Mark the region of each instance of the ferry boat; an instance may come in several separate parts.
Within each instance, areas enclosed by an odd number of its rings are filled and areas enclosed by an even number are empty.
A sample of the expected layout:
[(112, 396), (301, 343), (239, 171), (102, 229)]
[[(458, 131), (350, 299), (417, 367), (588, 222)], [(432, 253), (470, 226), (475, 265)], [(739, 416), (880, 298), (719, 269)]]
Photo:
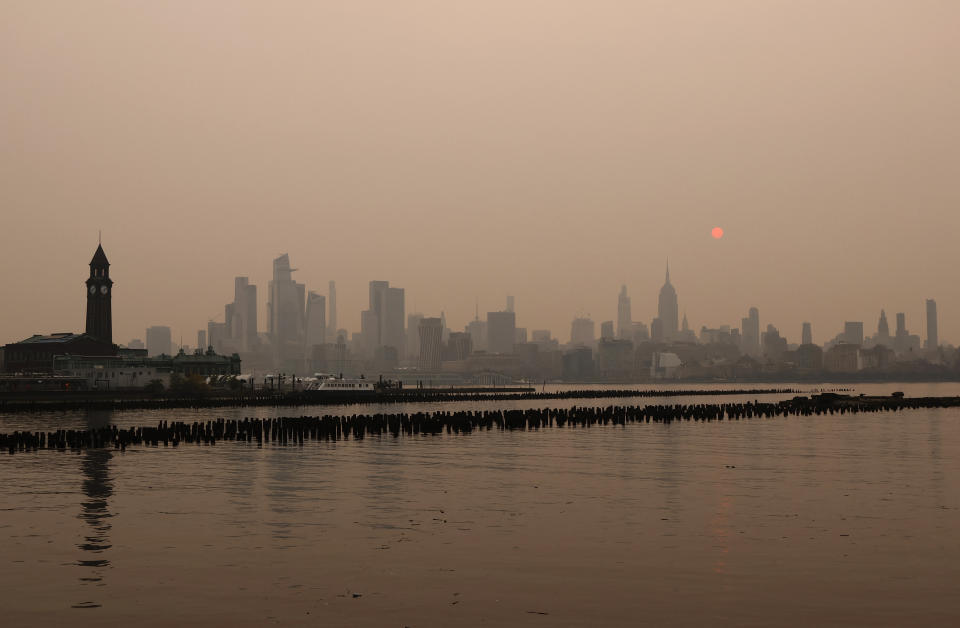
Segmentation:
[(374, 381), (365, 379), (349, 379), (341, 377), (317, 377), (317, 378), (305, 383), (303, 390), (311, 392), (338, 393), (367, 393), (372, 394), (375, 392)]

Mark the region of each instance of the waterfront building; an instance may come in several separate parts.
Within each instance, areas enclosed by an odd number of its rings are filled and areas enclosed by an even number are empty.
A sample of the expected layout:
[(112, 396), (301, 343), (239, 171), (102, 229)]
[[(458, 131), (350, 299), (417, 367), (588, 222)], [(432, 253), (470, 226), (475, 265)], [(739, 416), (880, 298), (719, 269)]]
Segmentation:
[(658, 301), (658, 317), (661, 322), (664, 341), (672, 341), (678, 333), (679, 313), (676, 289), (671, 285), (669, 267), (667, 263), (665, 279), (665, 282), (660, 291)]
[(515, 334), (516, 329), (515, 322), (515, 313), (510, 311), (504, 311), (500, 312), (488, 312), (487, 317), (487, 352), (495, 354), (510, 354), (514, 353)]
[(49, 373), (54, 371), (54, 358), (59, 355), (68, 354), (100, 356), (112, 356), (117, 354), (116, 346), (88, 334), (64, 333), (55, 333), (44, 335), (36, 335), (16, 343), (7, 344), (3, 348), (3, 361), (2, 370), (11, 373)]
[(148, 356), (169, 355), (173, 355), (172, 346), (172, 336), (170, 327), (166, 326), (152, 326), (146, 329), (146, 346)]

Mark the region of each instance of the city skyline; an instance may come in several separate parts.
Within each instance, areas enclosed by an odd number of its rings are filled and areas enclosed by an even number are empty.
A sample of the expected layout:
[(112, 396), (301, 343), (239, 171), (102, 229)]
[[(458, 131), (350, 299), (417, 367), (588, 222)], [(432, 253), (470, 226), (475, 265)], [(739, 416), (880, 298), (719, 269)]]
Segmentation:
[[(234, 301), (221, 310), (227, 314), (216, 314), (192, 326), (188, 324), (181, 328), (161, 320), (155, 320), (139, 326), (125, 320), (119, 324), (120, 333), (113, 340), (119, 344), (125, 344), (131, 340), (145, 341), (145, 329), (152, 327), (170, 327), (174, 347), (180, 346), (180, 339), (186, 339), (185, 346), (190, 346), (191, 339), (196, 337), (196, 332), (210, 325), (208, 342), (213, 343), (223, 333), (229, 339), (233, 333), (237, 347), (247, 347), (254, 330), (234, 331), (230, 333), (231, 328), (245, 329), (247, 319), (252, 319), (254, 325), (266, 319), (267, 324), (260, 323), (256, 331), (271, 337), (274, 332), (270, 326), (271, 309), (269, 291), (258, 300), (258, 284), (248, 276), (236, 276), (231, 279), (236, 284)], [(516, 328), (549, 329), (554, 337), (562, 341), (570, 340), (562, 330), (569, 330), (571, 321), (579, 317), (588, 318), (596, 324), (598, 335), (601, 322), (614, 321), (616, 336), (620, 335), (621, 304), (627, 303), (627, 311), (633, 310), (635, 324), (655, 325), (659, 317), (664, 290), (670, 290), (667, 307), (677, 311), (680, 317), (687, 319), (687, 307), (675, 305), (685, 303), (682, 287), (679, 291), (670, 278), (669, 262), (665, 283), (662, 279), (657, 296), (648, 297), (629, 290), (629, 284), (619, 284), (619, 291), (612, 297), (608, 296), (607, 303), (585, 308), (581, 307), (567, 315), (564, 323), (563, 315), (554, 313), (550, 320), (561, 322), (552, 327), (534, 318), (532, 314), (517, 315), (514, 319)], [(799, 321), (795, 330), (771, 318), (764, 317), (763, 323), (757, 329), (755, 339), (757, 347), (753, 354), (757, 354), (763, 329), (768, 324), (773, 324), (791, 344), (801, 344), (803, 326), (811, 324), (813, 344), (824, 345), (837, 335), (845, 332), (844, 325), (856, 317), (839, 315), (835, 320), (827, 322), (826, 327), (818, 325), (799, 313), (791, 316)], [(934, 336), (940, 344), (950, 345), (955, 344), (945, 338), (941, 330), (950, 328), (949, 321), (944, 321), (938, 312), (938, 298), (926, 296), (915, 311), (881, 306), (879, 310), (881, 317), (887, 309), (906, 315), (907, 325), (911, 332), (922, 337), (923, 347), (927, 347), (927, 330), (930, 320), (937, 320), (937, 325)], [(307, 332), (307, 297), (318, 298), (324, 302), (324, 314), (321, 319), (325, 325), (328, 300), (309, 285), (293, 280), (291, 271), (299, 273), (299, 269), (290, 268), (290, 254), (283, 253), (273, 260), (275, 278), (278, 264), (282, 266), (280, 271), (295, 291), (303, 294), (292, 295), (292, 299), (303, 301), (303, 307), (297, 307), (301, 312), (292, 332), (296, 338), (294, 344), (303, 345)], [(479, 299), (475, 300), (473, 315), (461, 325), (455, 321), (451, 324), (447, 309), (431, 312), (408, 308), (404, 311), (405, 288), (389, 288), (390, 281), (369, 280), (366, 289), (368, 299), (373, 299), (376, 285), (382, 290), (399, 291), (400, 315), (440, 316), (443, 312), (448, 329), (455, 331), (464, 330), (477, 314)], [(344, 328), (349, 334), (361, 332), (364, 313), (370, 309), (363, 309), (350, 313), (334, 302), (335, 308), (349, 319), (356, 318), (355, 323), (332, 328), (324, 327), (323, 336), (328, 343), (337, 339), (331, 335)], [(741, 322), (721, 320), (705, 320), (699, 316), (695, 318), (695, 324), (690, 324), (690, 330), (699, 338), (701, 327), (712, 329), (726, 325), (743, 330), (747, 315), (755, 306), (744, 309)], [(0, 338), (0, 342), (13, 342), (37, 333), (56, 333), (73, 328), (66, 322), (63, 329), (40, 330), (36, 329), (19, 338)], [(409, 339), (397, 341), (398, 331), (392, 331), (393, 344), (399, 344), (401, 359), (411, 346)], [(867, 315), (859, 321), (868, 332), (874, 329), (871, 316)], [(652, 307), (653, 311), (647, 316), (637, 310), (635, 303)], [(317, 283), (326, 283), (329, 290), (336, 290), (334, 279)], [(114, 307), (122, 311), (122, 298), (114, 303)], [(503, 294), (509, 306), (515, 296)], [(242, 320), (236, 312), (242, 308), (246, 312)], [(224, 321), (232, 314), (232, 326)], [(236, 337), (237, 333), (246, 337), (242, 342)], [(495, 309), (490, 312), (504, 312), (509, 310)], [(277, 279), (264, 281), (268, 286)], [(486, 324), (487, 313), (480, 320)], [(370, 347), (368, 353), (372, 354), (374, 348)], [(370, 301), (367, 308), (372, 307)], [(674, 332), (675, 339), (678, 334)]]
[[(880, 309), (903, 313), (920, 330), (925, 298), (938, 299), (941, 339), (960, 340), (960, 295), (951, 290), (960, 199), (960, 129), (953, 121), (960, 104), (958, 5), (891, 3), (841, 4), (822, 12), (799, 5), (758, 9), (753, 3), (555, 4), (540, 11), (496, 2), (462, 11), (429, 6), (443, 30), (429, 28), (417, 11), (388, 3), (365, 4), (334, 15), (306, 4), (280, 20), (272, 8), (239, 2), (245, 9), (227, 12), (199, 5), (188, 21), (175, 6), (5, 5), (0, 22), (0, 74), (11, 97), (0, 104), (0, 204), (5, 210), (0, 246), (5, 304), (0, 337), (10, 342), (36, 332), (75, 328), (84, 308), (61, 298), (84, 278), (67, 273), (102, 228), (105, 245), (117, 262), (114, 336), (122, 342), (151, 325), (169, 325), (186, 339), (232, 300), (232, 277), (245, 275), (260, 288), (258, 319), (263, 326), (270, 260), (286, 251), (297, 261), (297, 281), (320, 293), (331, 278), (338, 282), (339, 327), (354, 328), (372, 279), (406, 288), (408, 311), (445, 312), (452, 328), (471, 320), (478, 299), (483, 312), (501, 308), (506, 294), (518, 297), (517, 325), (563, 331), (576, 313), (617, 321), (609, 296), (627, 284), (635, 320), (651, 321), (666, 257), (691, 326), (737, 324), (750, 304), (792, 338), (807, 320), (820, 343), (846, 320), (873, 321)], [(563, 27), (544, 30), (544, 19)]]

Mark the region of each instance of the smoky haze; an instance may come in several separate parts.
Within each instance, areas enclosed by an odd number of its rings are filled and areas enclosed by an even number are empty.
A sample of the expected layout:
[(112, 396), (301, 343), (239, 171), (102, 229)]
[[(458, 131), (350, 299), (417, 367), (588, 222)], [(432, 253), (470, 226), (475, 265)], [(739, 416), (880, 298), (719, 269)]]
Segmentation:
[[(574, 314), (614, 320), (620, 283), (629, 286), (635, 321), (654, 318), (666, 258), (690, 327), (737, 325), (751, 305), (795, 343), (803, 320), (812, 322), (815, 343), (840, 333), (844, 320), (862, 320), (871, 333), (881, 309), (906, 312), (909, 330), (921, 333), (925, 298), (938, 300), (941, 340), (955, 342), (960, 333), (956, 238), (960, 225), (960, 71), (960, 2), (689, 2), (423, 1), (271, 2), (6, 2), (0, 7), (0, 254), (4, 300), (0, 344), (38, 333), (83, 330), (86, 268), (101, 230), (114, 281), (114, 340), (142, 338), (148, 325), (168, 325), (189, 344), (233, 296), (233, 276), (246, 274), (259, 288), (261, 330), (272, 259), (288, 252), (298, 281), (325, 294), (328, 279), (337, 281), (339, 326), (357, 331), (373, 278), (406, 288), (406, 311), (446, 316), (451, 329), (461, 329), (475, 313), (503, 309), (507, 294), (516, 295), (517, 325), (567, 338)], [(715, 225), (726, 231), (719, 241), (709, 235)]]

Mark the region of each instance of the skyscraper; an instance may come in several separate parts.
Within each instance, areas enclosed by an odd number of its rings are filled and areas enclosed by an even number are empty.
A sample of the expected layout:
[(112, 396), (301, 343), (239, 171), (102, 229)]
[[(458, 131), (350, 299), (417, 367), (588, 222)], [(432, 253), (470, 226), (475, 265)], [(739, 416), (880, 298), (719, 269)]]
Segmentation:
[(802, 325), (802, 336), (801, 345), (808, 345), (813, 344), (812, 339), (812, 334), (811, 323), (805, 321)]
[(510, 354), (514, 353), (515, 331), (515, 312), (505, 311), (503, 312), (489, 312), (487, 315), (487, 349), (489, 353)]
[(595, 341), (595, 322), (589, 318), (583, 317), (578, 317), (572, 320), (571, 329), (571, 344), (592, 347)]
[(760, 325), (759, 312), (756, 307), (751, 307), (748, 312), (748, 317), (742, 319), (741, 323), (743, 352), (749, 356), (756, 357), (760, 355)]
[(926, 344), (926, 349), (931, 350), (936, 350), (939, 346), (938, 331), (937, 305), (935, 300), (931, 299), (926, 299), (926, 306), (927, 335)]
[[(258, 329), (257, 318), (257, 290), (255, 285), (250, 285), (248, 277), (235, 277), (235, 296), (233, 302), (225, 306), (225, 314), (226, 334), (231, 351), (244, 352), (254, 351), (257, 346), (257, 333)], [(208, 342), (212, 344), (212, 339), (208, 338)]]
[(418, 369), (422, 371), (438, 371), (440, 367), (442, 344), (443, 323), (439, 317), (428, 317), (420, 320), (418, 326), (418, 330), (420, 341), (420, 353), (418, 363)]
[(268, 332), (281, 366), (302, 360), (305, 334), (305, 285), (292, 280), (292, 274), (296, 269), (291, 268), (288, 254), (284, 254), (273, 261), (273, 278), (269, 283), (269, 298), (267, 306), (268, 316)]
[(148, 356), (152, 357), (163, 354), (168, 355), (172, 355), (172, 344), (171, 331), (170, 327), (164, 326), (153, 326), (146, 329), (146, 341)]
[(661, 322), (664, 339), (668, 341), (673, 340), (677, 335), (679, 323), (677, 293), (670, 281), (669, 266), (667, 263), (665, 282), (660, 291), (658, 302), (658, 317)]
[(614, 339), (614, 325), (613, 321), (603, 321), (601, 324), (601, 339), (610, 340)]
[(307, 295), (306, 316), (305, 346), (307, 350), (306, 355), (311, 355), (312, 347), (324, 344), (327, 336), (326, 323), (326, 297), (311, 290)]
[(848, 344), (863, 345), (864, 340), (863, 321), (846, 321), (844, 327), (843, 339)]
[(617, 320), (617, 337), (621, 339), (632, 339), (632, 321), (631, 302), (630, 298), (627, 294), (627, 286), (622, 284), (618, 299)]
[(506, 304), (506, 311), (511, 313), (515, 312), (515, 303), (514, 296), (507, 295)]
[(336, 342), (337, 326), (336, 284), (334, 280), (330, 280), (328, 286), (329, 309), (328, 326), (328, 342)]
[(388, 281), (370, 281), (369, 286), (369, 308), (361, 313), (361, 324), (364, 344), (370, 354), (382, 347), (391, 347), (397, 351), (397, 356), (402, 355), (404, 347), (405, 297), (404, 289), (398, 288), (391, 288)]
[(884, 310), (881, 310), (875, 341), (877, 344), (890, 345), (890, 335), (888, 322)]

